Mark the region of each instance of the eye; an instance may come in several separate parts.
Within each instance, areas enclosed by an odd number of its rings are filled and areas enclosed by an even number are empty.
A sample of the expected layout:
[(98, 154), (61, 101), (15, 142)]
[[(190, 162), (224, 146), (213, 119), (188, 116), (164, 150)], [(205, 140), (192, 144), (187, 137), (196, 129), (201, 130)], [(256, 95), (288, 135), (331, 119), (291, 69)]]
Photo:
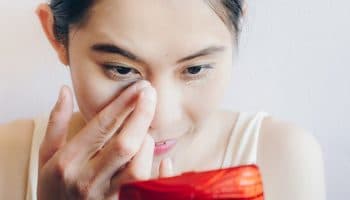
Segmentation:
[(205, 75), (208, 70), (214, 68), (209, 64), (205, 64), (207, 65), (198, 65), (190, 67), (189, 67), (182, 73), (186, 74), (184, 75), (191, 78), (196, 78), (201, 77), (204, 73)]
[(187, 71), (191, 74), (197, 74), (201, 72), (203, 68), (202, 66), (193, 66), (195, 67), (191, 67), (187, 68)]
[(123, 80), (136, 79), (140, 77), (141, 77), (141, 75), (136, 69), (118, 64), (104, 64), (103, 66), (105, 69), (105, 73), (106, 71), (107, 75), (114, 79), (119, 80)]
[(104, 65), (106, 69), (111, 71), (115, 73), (118, 73), (122, 75), (129, 75), (127, 74), (132, 73), (136, 71), (135, 69), (128, 67), (121, 66), (115, 65)]
[(128, 74), (128, 73), (132, 72), (132, 69), (131, 68), (123, 67), (116, 67), (115, 71), (116, 71), (121, 74), (124, 75)]

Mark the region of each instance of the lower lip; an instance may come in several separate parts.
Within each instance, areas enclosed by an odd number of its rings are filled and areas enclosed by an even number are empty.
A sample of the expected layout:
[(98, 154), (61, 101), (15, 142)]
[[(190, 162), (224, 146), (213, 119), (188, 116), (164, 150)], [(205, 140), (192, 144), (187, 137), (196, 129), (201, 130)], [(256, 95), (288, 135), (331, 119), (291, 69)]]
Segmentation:
[(171, 149), (176, 145), (176, 140), (168, 140), (163, 144), (157, 144), (155, 145), (154, 154), (156, 156), (163, 154), (167, 152)]

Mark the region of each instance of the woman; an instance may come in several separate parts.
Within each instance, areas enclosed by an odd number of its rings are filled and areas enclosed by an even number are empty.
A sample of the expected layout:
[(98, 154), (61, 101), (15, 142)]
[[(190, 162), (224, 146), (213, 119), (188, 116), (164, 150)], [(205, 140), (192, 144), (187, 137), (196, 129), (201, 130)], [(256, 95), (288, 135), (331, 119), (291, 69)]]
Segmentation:
[(0, 127), (1, 137), (1, 199), (117, 199), (119, 186), (125, 182), (177, 175), (186, 171), (199, 171), (248, 164), (258, 164), (263, 176), (265, 196), (266, 200), (318, 200), (325, 199), (322, 152), (319, 145), (311, 135), (302, 129), (290, 124), (273, 118), (264, 112), (251, 113), (220, 110), (219, 105), (228, 86), (236, 51), (241, 21), (246, 11), (243, 0), (188, 0), (184, 1), (144, 0), (105, 0), (95, 1), (51, 0), (50, 4), (38, 5), (37, 13), (46, 36), (57, 54), (60, 61), (70, 69), (74, 92), (79, 106), (79, 112), (73, 113), (73, 92), (66, 86), (62, 87), (58, 100), (49, 116), (32, 120), (18, 120)]

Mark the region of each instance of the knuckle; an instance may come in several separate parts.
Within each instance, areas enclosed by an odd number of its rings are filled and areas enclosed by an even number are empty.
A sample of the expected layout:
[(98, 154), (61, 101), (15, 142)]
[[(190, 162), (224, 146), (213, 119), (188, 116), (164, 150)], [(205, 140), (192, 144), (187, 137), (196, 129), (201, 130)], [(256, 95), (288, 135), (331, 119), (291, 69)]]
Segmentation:
[(117, 141), (116, 139), (114, 146), (114, 150), (117, 152), (119, 156), (126, 157), (131, 157), (136, 154), (138, 149), (137, 149), (135, 144), (126, 140), (118, 139)]
[(61, 157), (59, 158), (58, 158), (54, 166), (54, 174), (58, 179), (60, 181), (68, 184), (73, 182), (73, 179), (72, 181), (73, 176), (69, 175), (71, 174), (68, 168), (68, 164), (67, 160), (62, 157)]
[(70, 169), (69, 163), (67, 159), (64, 159), (62, 155), (60, 158), (58, 158), (54, 165), (54, 169), (53, 174), (58, 182), (59, 182), (65, 187), (68, 194), (75, 199), (103, 199), (103, 194), (99, 191), (94, 189), (95, 184), (96, 180), (96, 175), (91, 172), (73, 174), (73, 170)]
[(83, 171), (73, 177), (77, 177), (75, 179), (70, 181), (66, 184), (68, 193), (75, 199), (103, 199), (102, 194), (100, 190), (96, 190), (96, 174), (93, 173), (93, 171)]
[(41, 144), (39, 148), (38, 157), (39, 155), (39, 160), (41, 164), (44, 164), (49, 161), (55, 152), (55, 150), (58, 148), (53, 147), (53, 148), (48, 150), (48, 149), (45, 148), (44, 144)]
[(115, 127), (118, 123), (119, 122), (119, 118), (117, 117), (109, 117), (101, 113), (100, 112), (97, 116), (98, 129), (99, 133), (103, 135), (107, 135), (113, 131), (114, 131)]
[(70, 191), (71, 195), (78, 198), (79, 199), (90, 199), (89, 196), (92, 196), (91, 187), (91, 183), (87, 181), (77, 181), (70, 189)]

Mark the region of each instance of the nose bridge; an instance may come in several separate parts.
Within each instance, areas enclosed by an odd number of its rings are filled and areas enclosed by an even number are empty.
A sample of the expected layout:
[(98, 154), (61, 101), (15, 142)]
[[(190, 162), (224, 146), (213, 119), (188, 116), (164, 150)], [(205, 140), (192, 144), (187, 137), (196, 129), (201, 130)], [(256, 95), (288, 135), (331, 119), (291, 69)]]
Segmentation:
[(179, 120), (181, 113), (181, 105), (180, 92), (178, 88), (175, 83), (172, 83), (172, 81), (166, 78), (151, 81), (152, 85), (157, 91), (157, 102), (155, 114), (153, 120), (151, 124), (151, 129), (158, 129), (163, 130), (168, 128), (173, 123)]

